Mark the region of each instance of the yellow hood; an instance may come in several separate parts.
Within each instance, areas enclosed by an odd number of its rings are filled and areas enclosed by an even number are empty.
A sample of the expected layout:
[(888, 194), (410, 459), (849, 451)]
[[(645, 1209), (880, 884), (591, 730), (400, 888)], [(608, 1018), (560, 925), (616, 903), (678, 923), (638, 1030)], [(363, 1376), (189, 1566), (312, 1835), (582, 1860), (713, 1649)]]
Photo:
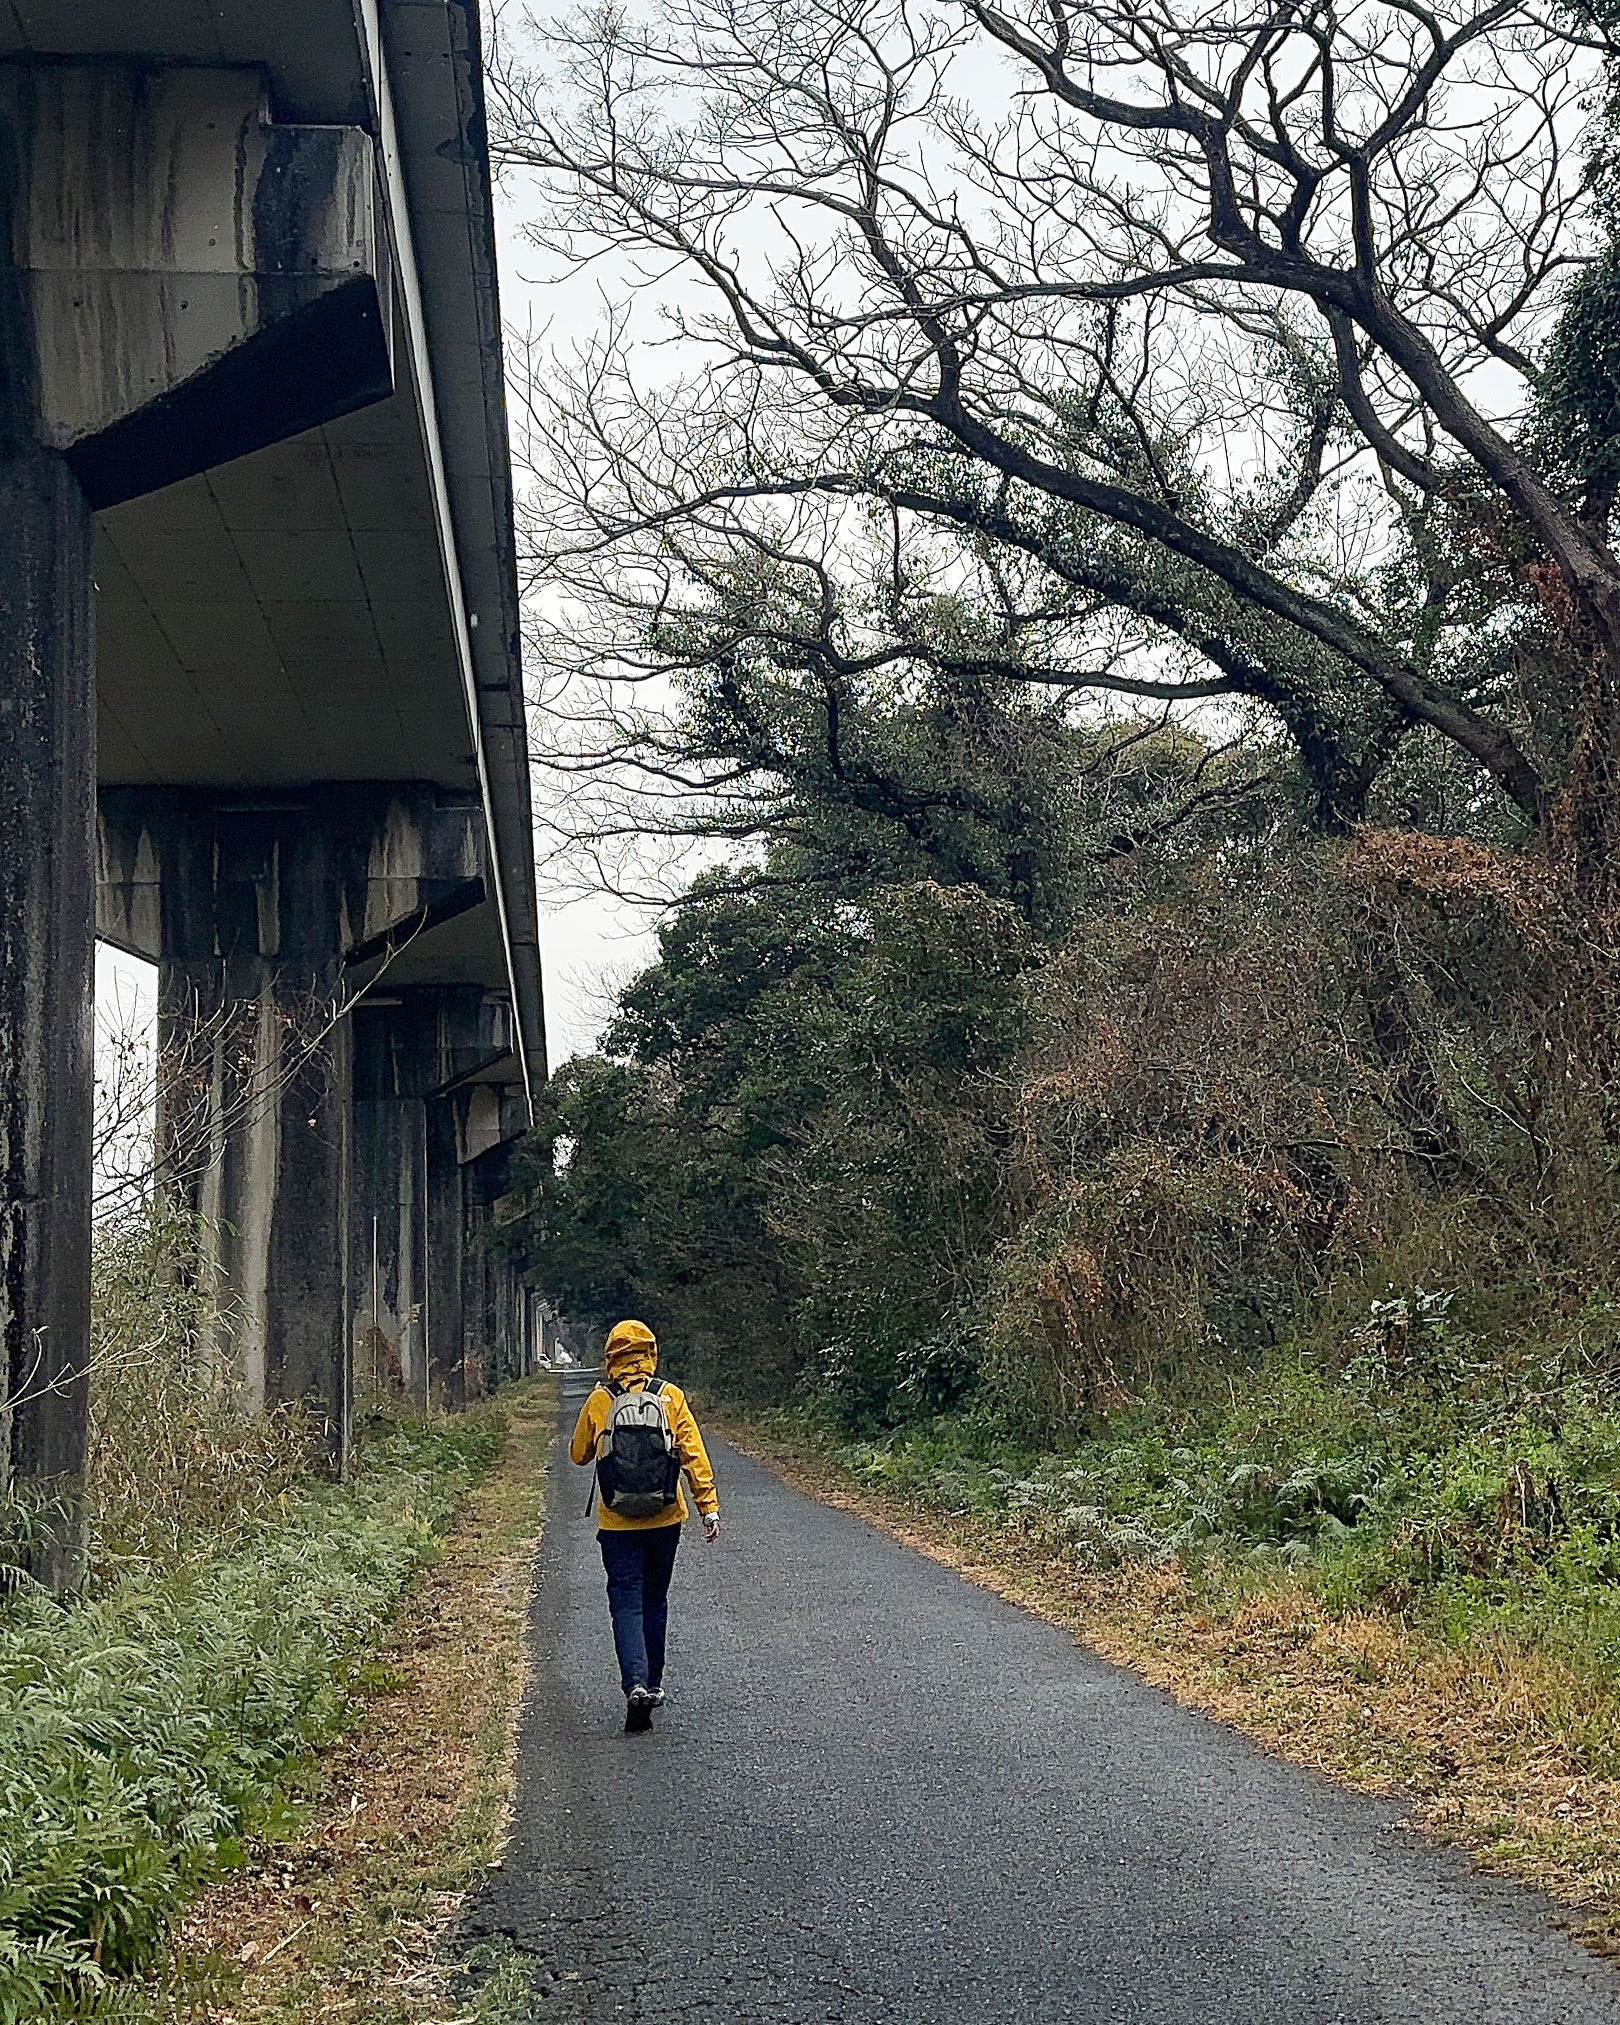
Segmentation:
[(658, 1354), (656, 1339), (647, 1325), (635, 1320), (625, 1320), (614, 1326), (606, 1341), (604, 1363), (606, 1375), (620, 1384), (651, 1378), (657, 1368)]

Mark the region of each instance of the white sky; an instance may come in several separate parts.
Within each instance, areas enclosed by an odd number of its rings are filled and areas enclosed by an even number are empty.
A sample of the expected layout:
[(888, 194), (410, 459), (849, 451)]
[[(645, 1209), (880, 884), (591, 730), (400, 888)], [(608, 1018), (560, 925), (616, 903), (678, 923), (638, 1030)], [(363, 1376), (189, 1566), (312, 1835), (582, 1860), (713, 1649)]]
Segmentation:
[[(580, 898), (577, 885), (566, 892), (549, 885), (542, 875), (540, 927), (549, 1061), (552, 1067), (593, 1048), (611, 1012), (616, 990), (656, 956), (656, 911), (595, 893)], [(530, 328), (547, 331), (554, 342), (588, 334), (603, 315), (600, 274), (550, 280), (542, 272), (542, 258), (519, 237), (534, 192), (513, 180), (496, 186), (496, 204), (503, 325), (511, 337)], [(543, 820), (544, 777), (535, 779), (536, 817)], [(533, 727), (532, 737), (543, 738), (543, 727)]]

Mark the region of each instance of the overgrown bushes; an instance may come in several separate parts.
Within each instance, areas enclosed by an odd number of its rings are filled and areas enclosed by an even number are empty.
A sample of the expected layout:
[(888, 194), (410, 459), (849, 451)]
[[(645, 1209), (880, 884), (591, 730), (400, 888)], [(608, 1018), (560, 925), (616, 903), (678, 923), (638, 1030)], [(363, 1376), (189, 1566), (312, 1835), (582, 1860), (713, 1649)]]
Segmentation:
[(853, 1430), (893, 1425), (991, 1390), (1031, 1439), (1064, 1439), (1125, 1406), (1145, 1386), (1171, 1390), (1250, 1367), (1302, 1333), (1342, 1351), (1386, 1283), (1491, 1292), (1526, 1326), (1550, 1327), (1608, 1290), (1620, 1203), (1619, 1113), (1609, 1038), (1591, 1025), (1603, 960), (1547, 861), (1460, 839), (1366, 832), (1342, 841), (1309, 840), (1280, 826), (1098, 871), (1063, 922), (1042, 931), (972, 884), (904, 883), (852, 898), (766, 884), (747, 894), (700, 881), (664, 933), (662, 960), (628, 987), (604, 1053), (560, 1072), (519, 1176), (526, 1211), (504, 1229), (564, 1308), (600, 1323), (642, 1312), (699, 1381), (754, 1403), (813, 1395)]
[(1296, 1341), (1190, 1400), (1147, 1390), (1060, 1452), (1028, 1446), (988, 1409), (914, 1422), (876, 1439), (853, 1441), (812, 1408), (790, 1408), (773, 1425), (794, 1449), (814, 1448), (857, 1481), (990, 1531), (1007, 1549), (1089, 1575), (1175, 1562), (1208, 1606), (1231, 1611), (1257, 1589), (1286, 1578), (1312, 1590), (1327, 1613), (1380, 1609), (1451, 1645), (1488, 1633), (1555, 1657), (1592, 1692), (1570, 1746), (1594, 1776), (1620, 1777), (1620, 1416), (1614, 1408), (1614, 1374), (1620, 1366), (1620, 1307), (1600, 1302), (1549, 1330), (1517, 1331), (1488, 1303), (1408, 1288), (1370, 1302), (1346, 1344)]
[(216, 1559), (189, 1557), (163, 1576), (137, 1565), (92, 1598), (60, 1603), (38, 1594), (15, 1597), (0, 1616), (0, 2022), (11, 2025), (93, 2014), (119, 1980), (152, 1960), (175, 1913), (210, 1874), (234, 1861), (242, 1835), (275, 1820), (289, 1763), (331, 1737), (343, 1718), (349, 1663), (373, 1642), (474, 1472), (493, 1454), (489, 1428), (464, 1422), (400, 1429), (368, 1446), (349, 1484), (323, 1489), (287, 1486), (278, 1505), (241, 1524), (232, 1551)]

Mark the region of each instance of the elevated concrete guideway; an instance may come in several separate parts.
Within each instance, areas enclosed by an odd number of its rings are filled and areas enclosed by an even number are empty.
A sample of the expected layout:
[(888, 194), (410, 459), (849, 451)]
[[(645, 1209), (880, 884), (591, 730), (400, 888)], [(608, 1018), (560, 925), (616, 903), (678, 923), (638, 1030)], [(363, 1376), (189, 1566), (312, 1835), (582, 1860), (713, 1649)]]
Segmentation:
[(324, 1413), (341, 1456), (357, 1374), (454, 1401), (474, 1382), (490, 1341), (509, 1362), (527, 1339), (532, 1302), (478, 1245), (545, 1066), (509, 470), (476, 0), (0, 0), (0, 519), (21, 537), (0, 563), (0, 697), (14, 757), (0, 814), (0, 1159), (6, 1172), (0, 1259), (11, 1477), (70, 1507), (82, 1441), (87, 1298), (89, 929), (159, 964), (164, 1136), (174, 1183), (209, 1220), (229, 1313), (217, 1345), (251, 1403), (306, 1396)]
[[(380, 225), (391, 260), (394, 391), (386, 398), (224, 465), (97, 513), (99, 780), (219, 788), (294, 786), (317, 780), (422, 780), (489, 799), (510, 936), (503, 938), (492, 894), (483, 920), (458, 930), (453, 977), (475, 952), (486, 982), (518, 992), (530, 1078), (545, 1074), (505, 418), (474, 9), (442, 0), (289, 0), (270, 8), (258, 0), (0, 0), (0, 59), (38, 53), (235, 71), (280, 125), (359, 126), (373, 140)], [(426, 981), (435, 966), (419, 947), (412, 971)]]

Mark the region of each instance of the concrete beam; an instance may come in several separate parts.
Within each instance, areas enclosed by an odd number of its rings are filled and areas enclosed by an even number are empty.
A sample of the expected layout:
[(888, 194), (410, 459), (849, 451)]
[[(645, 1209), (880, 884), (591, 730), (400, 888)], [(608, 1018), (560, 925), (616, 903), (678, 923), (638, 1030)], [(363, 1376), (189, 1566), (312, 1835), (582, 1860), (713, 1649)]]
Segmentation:
[(310, 969), (310, 975), (353, 971), (355, 984), (385, 984), (392, 962), (432, 923), (481, 898), (486, 868), (482, 815), (472, 798), (418, 783), (353, 782), (266, 793), (150, 788), (107, 788), (100, 795), (101, 839), (97, 886), (97, 932), (105, 939), (152, 962), (169, 960), (182, 948), (228, 960), (238, 950)]
[(134, 62), (0, 63), (0, 148), (12, 166), (9, 238), (22, 325), (8, 335), (29, 357), (35, 440), (65, 455), (93, 508), (125, 501), (387, 396), (394, 382), (384, 246), (374, 214), (376, 175), (373, 142), (357, 127), (276, 126), (269, 118), (263, 75), (252, 69), (159, 68)]

